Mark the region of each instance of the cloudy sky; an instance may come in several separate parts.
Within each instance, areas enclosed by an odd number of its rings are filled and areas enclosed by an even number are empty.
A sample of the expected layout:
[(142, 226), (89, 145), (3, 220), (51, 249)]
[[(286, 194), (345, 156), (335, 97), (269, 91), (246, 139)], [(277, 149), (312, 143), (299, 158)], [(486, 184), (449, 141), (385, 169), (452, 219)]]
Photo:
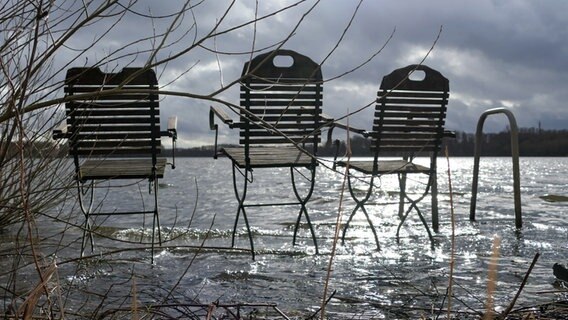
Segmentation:
[[(568, 129), (568, 108), (564, 105), (568, 99), (568, 1), (490, 0), (461, 1), (445, 0), (384, 1), (368, 0), (362, 2), (347, 0), (323, 0), (314, 7), (315, 1), (307, 1), (261, 21), (254, 27), (249, 25), (204, 41), (203, 47), (194, 49), (158, 69), (163, 89), (207, 95), (226, 86), (238, 77), (252, 47), (259, 49), (274, 45), (294, 32), (283, 47), (304, 54), (321, 64), (336, 45), (354, 13), (354, 19), (342, 40), (322, 66), (324, 78), (334, 80), (324, 83), (324, 113), (337, 117), (367, 104), (374, 99), (381, 78), (394, 69), (419, 62), (425, 58), (424, 64), (438, 70), (450, 80), (450, 99), (447, 124), (448, 129), (474, 132), (477, 120), (484, 110), (497, 107), (508, 107), (515, 113), (520, 127), (536, 127), (540, 124), (545, 129)], [(206, 100), (168, 97), (161, 103), (163, 118), (178, 115), (181, 144), (186, 147), (213, 143), (214, 135), (208, 126), (209, 106), (213, 103)], [(159, 52), (159, 58), (170, 56), (206, 34), (225, 12), (230, 1), (208, 0), (184, 15), (173, 34), (181, 40)], [(165, 28), (167, 19), (152, 24), (139, 15), (128, 14), (117, 24), (107, 38), (88, 51), (91, 61), (125, 45), (131, 39), (148, 36)], [(259, 17), (296, 2), (290, 1), (256, 1), (239, 0), (229, 12), (219, 28), (225, 30), (251, 20), (257, 4)], [(148, 0), (137, 3), (134, 11), (163, 15), (178, 12), (184, 2), (177, 0), (158, 1)], [(370, 128), (373, 109), (369, 108), (350, 118), (352, 126)], [(102, 33), (105, 24), (97, 24), (70, 43), (79, 46), (82, 41), (88, 41), (89, 36)], [(235, 86), (219, 93), (216, 97), (238, 104), (238, 93)], [(499, 131), (506, 127), (505, 117), (489, 118), (486, 130)], [(224, 128), (219, 139), (223, 142), (235, 142), (237, 133)], [(387, 44), (378, 55), (362, 67), (338, 79), (333, 79), (364, 62), (385, 45), (388, 39)], [(140, 50), (152, 45), (150, 40), (129, 47)], [(144, 60), (144, 53), (135, 59), (127, 58), (129, 64)], [(432, 52), (426, 58), (426, 53), (434, 45)], [(210, 53), (214, 49), (221, 54)]]

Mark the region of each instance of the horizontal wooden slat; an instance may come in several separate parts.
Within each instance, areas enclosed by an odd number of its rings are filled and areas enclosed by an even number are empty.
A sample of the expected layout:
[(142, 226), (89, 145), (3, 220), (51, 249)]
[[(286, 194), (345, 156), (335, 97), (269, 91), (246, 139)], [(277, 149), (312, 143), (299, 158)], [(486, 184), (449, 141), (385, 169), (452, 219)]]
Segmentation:
[(155, 109), (156, 110), (146, 109), (137, 109), (117, 110), (86, 110), (76, 110), (68, 113), (69, 116), (82, 117), (110, 117), (108, 116), (117, 117), (145, 116), (151, 117), (149, 116), (159, 116), (159, 110)]
[(158, 147), (162, 144), (157, 140), (136, 140), (129, 139), (125, 140), (85, 140), (72, 142), (70, 146), (84, 149), (91, 148), (106, 148), (104, 149), (112, 148), (116, 149), (121, 148), (145, 148), (150, 147), (154, 145)]
[(313, 100), (320, 99), (321, 101), (322, 96), (321, 94), (309, 93), (302, 92), (298, 93), (282, 93), (260, 92), (254, 92), (249, 93), (241, 93), (240, 99), (244, 102), (247, 98), (250, 100), (286, 100), (290, 101), (295, 100)]
[(84, 101), (74, 101), (66, 103), (66, 110), (70, 111), (73, 110), (77, 110), (92, 109), (97, 110), (104, 109), (102, 110), (117, 109), (145, 109), (158, 108), (160, 104), (156, 101), (138, 101), (116, 102)]
[[(106, 157), (115, 156), (122, 156), (120, 155), (129, 156), (134, 156), (138, 157), (151, 159), (153, 152), (152, 148), (148, 146), (143, 148), (98, 148), (76, 149), (69, 149), (69, 154), (73, 155), (86, 156), (90, 157), (95, 156), (102, 156)], [(161, 152), (160, 148), (156, 149), (156, 154), (160, 154)]]
[(403, 134), (407, 132), (417, 133), (422, 132), (422, 133), (433, 132), (439, 132), (440, 130), (439, 128), (435, 127), (406, 127), (402, 126), (396, 127), (382, 127), (382, 129), (374, 126), (372, 131), (378, 131), (390, 133), (395, 133), (399, 132), (399, 133)]
[(417, 112), (421, 112), (436, 113), (440, 114), (446, 112), (446, 107), (436, 106), (423, 106), (401, 105), (385, 105), (385, 106), (378, 104), (375, 111), (378, 112), (382, 110), (389, 111), (400, 111)]
[[(317, 166), (317, 162), (313, 160), (310, 156), (300, 151), (294, 147), (250, 147), (249, 154), (252, 168), (273, 167), (288, 167), (292, 166), (301, 167), (309, 166), (313, 164)], [(232, 160), (238, 167), (243, 168), (246, 166), (244, 148), (225, 148), (220, 151)]]
[(396, 106), (399, 105), (420, 105), (424, 106), (429, 105), (441, 105), (441, 101), (440, 100), (418, 99), (382, 99), (378, 101), (378, 103), (383, 104)]
[(449, 93), (440, 91), (405, 91), (407, 90), (400, 91), (394, 90), (390, 91), (386, 90), (380, 90), (377, 94), (378, 97), (417, 97), (424, 98), (441, 99), (449, 97)]
[(321, 106), (321, 102), (317, 102), (313, 100), (256, 100), (247, 101), (243, 100), (239, 103), (243, 106), (247, 105), (253, 107), (301, 107), (312, 109), (314, 109)]
[[(275, 136), (270, 138), (266, 137), (249, 137), (249, 144), (291, 144), (290, 140), (296, 143), (313, 143), (317, 141), (317, 143), (321, 142), (321, 139), (314, 140), (314, 137), (306, 138), (304, 136), (295, 138), (291, 137), (286, 138), (279, 136)], [(239, 143), (244, 144), (245, 142), (245, 138), (240, 138)]]
[[(385, 160), (377, 162), (377, 174), (385, 174), (408, 173), (429, 173), (429, 168), (421, 165), (416, 164), (403, 160)], [(362, 172), (366, 174), (373, 174), (374, 161), (349, 161), (349, 167), (355, 170)], [(347, 162), (342, 161), (337, 164), (341, 166), (346, 166)]]
[(440, 118), (440, 112), (415, 112), (393, 111), (386, 111), (384, 112), (375, 112), (375, 117), (380, 117), (382, 116), (386, 118), (425, 118), (431, 119), (432, 118)]
[(320, 108), (316, 108), (312, 106), (308, 107), (293, 107), (285, 105), (284, 106), (274, 107), (276, 106), (269, 107), (271, 106), (263, 107), (252, 107), (246, 110), (255, 114), (271, 114), (269, 115), (278, 114), (292, 114), (296, 115), (298, 114), (309, 115), (320, 114), (322, 113)]
[[(305, 115), (301, 114), (303, 115), (285, 115), (281, 116), (277, 115), (258, 115), (259, 118), (266, 122), (311, 122), (313, 123), (315, 119), (314, 115)], [(253, 121), (255, 120), (248, 119), (248, 117), (241, 117), (241, 121), (249, 120)]]
[(99, 90), (93, 91), (93, 88), (67, 88), (66, 93), (68, 93), (67, 97), (71, 98), (75, 95), (79, 95), (91, 94), (87, 97), (83, 97), (76, 101), (113, 101), (111, 100), (120, 101), (155, 101), (159, 99), (159, 95), (155, 93), (150, 93), (140, 92), (140, 90), (150, 89), (141, 87), (136, 90), (131, 90), (130, 92), (126, 89), (122, 90), (118, 90), (115, 92), (101, 91)]
[[(313, 132), (313, 130), (280, 130), (280, 133), (281, 132), (287, 136), (304, 136)], [(264, 136), (271, 136), (278, 135), (272, 131), (264, 130), (256, 130), (254, 131), (249, 131), (249, 136), (255, 137)], [(241, 136), (244, 136), (244, 133), (242, 133)]]
[[(312, 129), (321, 127), (324, 123), (307, 122), (303, 123), (291, 122), (293, 123), (284, 122), (280, 122), (276, 124), (270, 124), (269, 126), (270, 128), (283, 129)], [(260, 123), (249, 123), (248, 125), (249, 129), (261, 129), (266, 130), (267, 126)], [(244, 132), (245, 125), (244, 123), (237, 123), (235, 126), (242, 129), (240, 130)]]
[(160, 135), (158, 132), (154, 134), (148, 131), (146, 132), (126, 132), (116, 133), (94, 132), (82, 132), (80, 131), (70, 137), (76, 141), (85, 140), (92, 140), (96, 139), (101, 140), (115, 140), (138, 139), (149, 139), (154, 138), (159, 139)]
[[(273, 77), (256, 77), (253, 75), (248, 78), (246, 86), (250, 86), (256, 84), (287, 84), (296, 86), (321, 84), (323, 80), (319, 79), (312, 78), (284, 77), (280, 77), (281, 74), (274, 74)], [(280, 71), (276, 70), (277, 73), (280, 73)]]
[[(109, 125), (105, 126), (99, 125), (93, 125), (89, 126), (85, 125), (72, 127), (70, 126), (68, 132), (75, 133), (85, 133), (94, 134), (108, 132), (152, 132), (152, 126), (149, 124), (135, 124), (137, 125), (119, 126)], [(154, 126), (156, 136), (159, 132), (157, 126)]]
[[(150, 117), (89, 117), (84, 118), (80, 118), (70, 123), (73, 126), (101, 125), (106, 124), (117, 124), (115, 125), (124, 124), (147, 124), (149, 127), (152, 123), (155, 125), (159, 125), (160, 121), (159, 117), (154, 117), (153, 119)], [(126, 128), (128, 126), (123, 126)]]
[(371, 132), (370, 135), (371, 138), (375, 138), (379, 137), (382, 139), (390, 139), (403, 137), (409, 139), (433, 139), (436, 137), (440, 137), (440, 133), (434, 132), (379, 132)]
[[(402, 154), (416, 154), (422, 152), (429, 152), (438, 151), (441, 149), (438, 147), (422, 146), (418, 147), (412, 146), (397, 146), (399, 147), (391, 146), (383, 146), (381, 145), (378, 149), (381, 152), (390, 152)], [(370, 149), (373, 151), (377, 151), (377, 146), (376, 146), (372, 144)]]
[[(103, 179), (137, 179), (152, 178), (152, 163), (151, 159), (101, 159), (99, 160), (87, 160), (81, 164), (78, 177), (80, 180)], [(166, 159), (162, 158), (158, 158), (156, 162), (156, 172), (157, 178), (162, 178), (164, 174), (164, 170), (166, 165)]]
[[(289, 84), (284, 85), (272, 84), (267, 84), (264, 82), (260, 83), (252, 83), (245, 86), (241, 88), (241, 91), (249, 90), (252, 91), (272, 91), (279, 92), (277, 91), (283, 92), (281, 91), (287, 92), (292, 91), (299, 92), (297, 91), (308, 92), (315, 92), (318, 90), (318, 86), (312, 83), (305, 83), (307, 84), (302, 83), (297, 85)], [(319, 92), (323, 92), (323, 87), (319, 86)]]
[(373, 124), (378, 126), (378, 125), (382, 124), (387, 126), (396, 125), (402, 125), (406, 127), (421, 126), (437, 126), (440, 124), (440, 120), (435, 120), (437, 119), (432, 120), (412, 119), (394, 119), (388, 118), (390, 119), (376, 119)]

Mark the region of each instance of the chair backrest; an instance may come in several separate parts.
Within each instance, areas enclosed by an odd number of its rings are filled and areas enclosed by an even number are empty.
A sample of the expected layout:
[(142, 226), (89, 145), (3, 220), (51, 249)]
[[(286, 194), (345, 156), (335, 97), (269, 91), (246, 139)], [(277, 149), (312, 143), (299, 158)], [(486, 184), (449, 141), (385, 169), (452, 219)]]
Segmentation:
[[(322, 100), (322, 75), (320, 66), (309, 58), (290, 50), (276, 50), (258, 56), (244, 65), (242, 74), (244, 78), (241, 84), (240, 93), (241, 116), (240, 143), (246, 146), (256, 144), (291, 144), (290, 139), (305, 146), (309, 144), (313, 147), (314, 154), (320, 141), (321, 112)], [(288, 65), (278, 65), (281, 58)], [(276, 132), (273, 128), (277, 129), (280, 133)]]
[[(130, 156), (134, 155), (152, 157), (154, 165), (157, 156), (161, 151), (159, 109), (158, 94), (145, 92), (133, 92), (133, 90), (139, 90), (157, 89), (157, 79), (153, 70), (143, 70), (139, 68), (124, 68), (120, 73), (103, 73), (99, 68), (72, 68), (67, 71), (64, 89), (67, 97), (78, 96), (73, 100), (66, 103), (67, 129), (69, 140), (69, 153), (76, 158), (84, 156)], [(118, 90), (109, 94), (108, 90)]]
[(449, 81), (437, 71), (423, 65), (411, 65), (398, 69), (383, 78), (378, 95), (373, 126), (372, 140), (371, 147), (375, 154), (386, 152), (404, 156), (411, 156), (424, 152), (431, 152), (435, 154), (439, 151), (443, 134), (449, 94)]

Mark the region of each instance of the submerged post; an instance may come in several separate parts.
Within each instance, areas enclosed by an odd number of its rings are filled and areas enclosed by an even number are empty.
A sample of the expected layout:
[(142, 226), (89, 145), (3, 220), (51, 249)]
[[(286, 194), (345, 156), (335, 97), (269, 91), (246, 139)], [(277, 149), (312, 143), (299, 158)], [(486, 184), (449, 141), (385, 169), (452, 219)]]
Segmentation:
[(477, 192), (478, 183), (479, 165), (481, 149), (482, 131), (485, 120), (489, 115), (502, 113), (506, 115), (509, 121), (511, 142), (511, 152), (513, 164), (513, 182), (514, 192), (515, 214), (515, 224), (517, 229), (522, 228), (521, 202), (520, 189), (519, 147), (518, 146), (518, 129), (515, 117), (510, 110), (503, 108), (493, 108), (485, 111), (478, 120), (475, 139), (474, 160), (474, 165), (472, 187), (472, 192), (470, 208), (470, 220), (475, 221), (475, 216)]

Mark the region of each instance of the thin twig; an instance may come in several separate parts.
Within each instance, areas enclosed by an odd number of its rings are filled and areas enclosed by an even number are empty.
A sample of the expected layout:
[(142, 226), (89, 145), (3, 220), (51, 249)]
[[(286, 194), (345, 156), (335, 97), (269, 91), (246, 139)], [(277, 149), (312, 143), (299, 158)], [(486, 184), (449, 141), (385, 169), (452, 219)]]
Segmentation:
[(510, 313), (514, 306), (527, 281), (530, 274), (531, 274), (532, 270), (539, 258), (540, 254), (538, 251), (535, 255), (531, 264), (515, 296), (506, 310), (502, 313), (500, 317), (501, 319), (505, 319), (508, 314)]

